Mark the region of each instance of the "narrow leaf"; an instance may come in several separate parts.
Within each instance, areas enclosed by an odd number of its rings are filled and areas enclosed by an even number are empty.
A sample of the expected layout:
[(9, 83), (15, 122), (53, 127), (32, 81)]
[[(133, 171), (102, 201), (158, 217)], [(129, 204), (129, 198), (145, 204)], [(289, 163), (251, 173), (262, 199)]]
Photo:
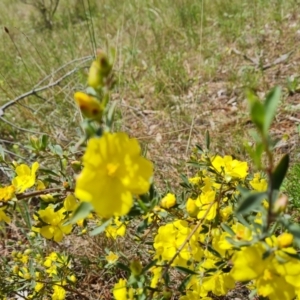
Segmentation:
[(272, 189), (275, 190), (279, 190), (282, 183), (286, 175), (288, 169), (289, 163), (289, 155), (287, 154), (283, 156), (281, 160), (272, 174)]
[(231, 228), (232, 227), (230, 227), (225, 223), (221, 223), (221, 226), (224, 231), (228, 233), (232, 236), (233, 236), (237, 235), (235, 233)]
[(265, 102), (264, 101), (265, 112), (264, 131), (264, 132), (266, 135), (268, 131), (274, 118), (277, 107), (280, 100), (281, 95), (281, 91), (280, 87), (275, 87), (267, 96)]
[(198, 273), (187, 268), (180, 266), (175, 266), (175, 270), (176, 269), (181, 272), (186, 274), (197, 275)]
[(249, 193), (241, 199), (240, 204), (237, 209), (236, 212), (238, 214), (245, 214), (250, 212), (254, 209), (260, 205), (263, 199), (267, 198), (267, 193), (265, 192), (252, 192), (254, 193)]
[(99, 234), (103, 232), (104, 232), (107, 227), (111, 222), (111, 219), (109, 219), (107, 220), (100, 225), (100, 226), (95, 228), (94, 230), (90, 232), (90, 236), (94, 236)]
[(293, 234), (294, 238), (294, 240), (297, 244), (297, 246), (300, 246), (300, 225), (295, 223), (291, 223), (293, 224), (289, 224), (287, 228), (290, 233)]
[(88, 202), (81, 202), (77, 208), (74, 212), (70, 219), (64, 224), (66, 225), (73, 224), (77, 222), (79, 220), (86, 218), (93, 209), (93, 206)]
[(263, 132), (265, 115), (265, 109), (262, 103), (260, 103), (257, 99), (251, 106), (250, 115), (251, 113), (251, 118), (252, 122), (256, 125), (257, 129), (261, 132)]

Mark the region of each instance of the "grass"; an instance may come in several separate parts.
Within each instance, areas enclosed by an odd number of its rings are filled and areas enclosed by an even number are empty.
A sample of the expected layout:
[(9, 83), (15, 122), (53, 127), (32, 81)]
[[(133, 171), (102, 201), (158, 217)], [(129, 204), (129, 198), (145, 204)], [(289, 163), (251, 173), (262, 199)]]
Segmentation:
[[(0, 4), (2, 15), (2, 25), (8, 28), (0, 33), (0, 105), (34, 89), (40, 81), (46, 78), (39, 86), (49, 86), (68, 72), (72, 73), (57, 85), (26, 97), (5, 111), (4, 117), (10, 124), (0, 121), (0, 143), (6, 151), (17, 153), (11, 142), (27, 143), (31, 135), (39, 136), (43, 133), (47, 134), (53, 142), (63, 145), (75, 144), (80, 134), (79, 122), (81, 117), (73, 101), (73, 92), (85, 87), (87, 71), (91, 58), (80, 59), (93, 55), (97, 48), (115, 47), (118, 53), (115, 65), (117, 83), (112, 98), (118, 103), (119, 128), (138, 138), (147, 147), (147, 155), (156, 165), (156, 182), (162, 191), (170, 184), (174, 188), (178, 186), (180, 172), (186, 172), (185, 163), (194, 145), (204, 143), (204, 131), (209, 129), (212, 139), (212, 148), (221, 153), (234, 155), (240, 159), (248, 159), (243, 144), (248, 138), (251, 127), (248, 123), (247, 106), (245, 99), (245, 88), (251, 88), (261, 96), (273, 85), (283, 85), (283, 99), (272, 132), (281, 140), (286, 134), (292, 151), (292, 161), (297, 159), (298, 126), (300, 117), (299, 109), (294, 108), (298, 103), (297, 79), (299, 75), (300, 52), (299, 48), (300, 34), (299, 16), (296, 12), (299, 4), (292, 0), (218, 0), (214, 1), (182, 0), (126, 0), (122, 1), (112, 0), (105, 1), (65, 0), (60, 3), (54, 17), (52, 30), (46, 29), (37, 10), (17, 0), (2, 0)], [(288, 177), (289, 185), (287, 192), (292, 196), (295, 207), (299, 208), (297, 181), (300, 175), (296, 164)], [(288, 59), (265, 70), (262, 66), (273, 62), (281, 56), (292, 51)], [(282, 146), (276, 149), (278, 156), (287, 151)], [(23, 156), (29, 153), (21, 146), (18, 153)], [(91, 283), (97, 272), (97, 268), (91, 271)], [(19, 158), (7, 152), (7, 156), (11, 160)], [(92, 246), (97, 250), (97, 240), (91, 240)], [(31, 156), (25, 159), (32, 161), (37, 157)]]

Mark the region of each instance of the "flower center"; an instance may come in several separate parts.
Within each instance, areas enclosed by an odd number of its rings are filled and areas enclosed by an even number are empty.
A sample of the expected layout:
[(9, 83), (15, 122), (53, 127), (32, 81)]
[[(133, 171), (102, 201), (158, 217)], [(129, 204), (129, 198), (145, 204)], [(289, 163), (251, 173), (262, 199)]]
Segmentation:
[(108, 176), (113, 177), (114, 177), (119, 166), (119, 164), (109, 163), (108, 163), (106, 167), (107, 168), (107, 172)]

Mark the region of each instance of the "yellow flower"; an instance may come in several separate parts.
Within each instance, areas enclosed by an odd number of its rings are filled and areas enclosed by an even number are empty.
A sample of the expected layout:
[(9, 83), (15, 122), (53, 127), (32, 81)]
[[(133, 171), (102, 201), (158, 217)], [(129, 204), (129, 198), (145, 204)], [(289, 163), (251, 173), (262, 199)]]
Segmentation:
[(8, 201), (13, 198), (15, 190), (14, 186), (12, 185), (8, 186), (5, 187), (1, 188), (0, 189), (0, 201), (6, 202), (7, 201)]
[(34, 288), (35, 292), (39, 292), (44, 286), (44, 284), (40, 282), (37, 282)]
[(64, 207), (66, 211), (73, 211), (77, 208), (78, 204), (78, 203), (74, 195), (73, 194), (69, 194), (64, 200)]
[(228, 219), (232, 214), (233, 210), (231, 205), (229, 205), (224, 208), (220, 210), (220, 214), (223, 222), (227, 221)]
[(107, 226), (105, 230), (106, 236), (110, 238), (116, 239), (119, 236), (123, 237), (125, 235), (126, 231), (126, 224), (120, 221), (118, 217), (115, 217), (112, 225)]
[(269, 258), (263, 259), (263, 255), (266, 251), (260, 242), (252, 246), (242, 248), (242, 250), (235, 252), (232, 258), (233, 266), (231, 273), (232, 277), (237, 281), (247, 281), (252, 280), (262, 275), (264, 271), (268, 266)]
[(56, 285), (54, 285), (53, 288), (52, 300), (64, 300), (66, 295), (66, 291), (65, 290), (62, 286)]
[(269, 269), (265, 269), (262, 276), (258, 279), (256, 283), (257, 291), (258, 295), (265, 297), (271, 300), (287, 300), (294, 299), (295, 295), (295, 288), (285, 280), (285, 278), (275, 273), (271, 270)]
[(83, 158), (84, 166), (82, 173), (77, 178), (75, 193), (76, 197), (82, 201), (91, 202), (98, 215), (107, 218), (114, 216), (118, 216), (127, 215), (133, 204), (133, 194), (137, 195), (146, 193), (149, 189), (150, 185), (150, 180), (153, 173), (153, 167), (151, 162), (141, 156), (141, 149), (136, 139), (131, 139), (124, 133), (106, 133), (100, 138), (93, 138), (89, 140), (85, 154)]
[(231, 156), (226, 156), (222, 157), (217, 155), (212, 161), (212, 164), (215, 170), (216, 169), (220, 174), (224, 175), (226, 181), (229, 182), (232, 178), (236, 178), (243, 179), (247, 176), (248, 167), (247, 162), (242, 162), (234, 159), (233, 160)]
[(188, 181), (192, 184), (196, 185), (197, 184), (201, 181), (201, 177), (197, 176), (196, 177), (188, 178)]
[(160, 206), (161, 204), (161, 207), (168, 209), (174, 206), (175, 206), (176, 202), (176, 198), (174, 194), (170, 193), (168, 193), (161, 201)]
[(260, 173), (255, 173), (254, 176), (254, 178), (250, 181), (249, 182), (252, 188), (256, 191), (262, 192), (267, 190), (267, 180), (264, 178), (262, 178)]
[(204, 216), (206, 220), (213, 220), (216, 216), (217, 209), (218, 205), (217, 202), (213, 204), (211, 204), (215, 201), (215, 197), (216, 193), (214, 190), (207, 190), (207, 191), (200, 194), (196, 200), (196, 205), (198, 206), (199, 210), (197, 217), (198, 219), (202, 219)]
[(31, 170), (27, 165), (23, 164), (22, 164), (16, 167), (16, 171), (17, 175), (12, 181), (12, 183), (18, 193), (22, 193), (27, 189), (31, 187), (35, 184), (36, 176), (36, 172), (39, 167), (39, 166), (38, 162), (34, 162), (31, 168)]
[(105, 108), (101, 102), (96, 98), (83, 92), (76, 92), (74, 95), (75, 102), (76, 102), (81, 111), (84, 116), (90, 119), (101, 121), (104, 108)]
[[(169, 261), (173, 258), (177, 251), (184, 243), (192, 230), (189, 226), (188, 222), (183, 220), (178, 220), (159, 227), (158, 233), (155, 237), (153, 245), (156, 251), (155, 257), (163, 261)], [(183, 248), (172, 264), (187, 267), (188, 261), (192, 259), (199, 262), (203, 255), (203, 249), (198, 245), (199, 238), (198, 234), (194, 234), (189, 241)]]
[(284, 248), (290, 246), (293, 242), (293, 235), (289, 233), (285, 233), (281, 234), (281, 235), (277, 237), (277, 241), (280, 248)]
[(108, 262), (108, 263), (112, 264), (116, 262), (119, 258), (119, 256), (111, 251), (110, 250), (109, 255), (108, 254), (105, 258)]
[(58, 257), (58, 256), (56, 252), (51, 252), (49, 256), (46, 257), (44, 264), (44, 266), (48, 268), (52, 266), (52, 263), (56, 261)]
[(48, 239), (54, 239), (54, 241), (58, 242), (62, 241), (64, 233), (65, 234), (69, 234), (72, 230), (72, 225), (62, 225), (65, 221), (65, 217), (64, 213), (67, 211), (63, 208), (55, 212), (53, 207), (54, 206), (50, 205), (44, 210), (40, 210), (39, 213), (39, 217), (44, 223), (49, 224), (41, 227), (33, 227), (32, 230), (36, 232), (38, 232), (43, 236)]
[(113, 293), (115, 300), (127, 300), (127, 291), (126, 287), (127, 281), (124, 279), (120, 279), (118, 283), (115, 284), (113, 289)]
[(5, 211), (6, 207), (0, 207), (0, 221), (3, 221), (7, 223), (7, 224), (11, 222), (11, 218), (10, 217), (6, 215)]
[(226, 295), (229, 290), (234, 288), (235, 286), (235, 282), (234, 280), (229, 273), (223, 273), (219, 271), (218, 271), (212, 276), (205, 276), (202, 280), (202, 288), (208, 292), (211, 292), (218, 296)]
[(46, 189), (46, 187), (43, 181), (39, 180), (37, 180), (37, 185), (36, 189), (39, 191)]
[(157, 286), (160, 282), (160, 280), (164, 280), (161, 278), (162, 272), (162, 267), (159, 267), (155, 266), (150, 269), (150, 270), (153, 274), (151, 281), (150, 287), (152, 288), (156, 288)]

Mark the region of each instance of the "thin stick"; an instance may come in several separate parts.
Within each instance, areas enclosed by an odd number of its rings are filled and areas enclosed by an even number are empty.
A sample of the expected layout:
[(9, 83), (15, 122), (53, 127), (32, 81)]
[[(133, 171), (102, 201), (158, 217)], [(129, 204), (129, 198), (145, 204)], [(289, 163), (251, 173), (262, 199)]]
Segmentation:
[(62, 81), (74, 73), (78, 71), (78, 69), (77, 67), (72, 70), (68, 72), (64, 75), (52, 83), (49, 84), (38, 88), (35, 88), (25, 93), (10, 101), (6, 103), (2, 106), (0, 108), (0, 117), (2, 117), (4, 113), (4, 110), (13, 105), (17, 102), (27, 97), (35, 94), (42, 91), (53, 87), (57, 85)]
[(63, 187), (59, 187), (61, 188), (51, 188), (38, 191), (31, 192), (19, 194), (16, 194), (16, 198), (19, 200), (30, 198), (32, 197), (41, 195), (55, 192), (63, 190), (71, 192), (74, 190), (70, 189), (66, 189)]

